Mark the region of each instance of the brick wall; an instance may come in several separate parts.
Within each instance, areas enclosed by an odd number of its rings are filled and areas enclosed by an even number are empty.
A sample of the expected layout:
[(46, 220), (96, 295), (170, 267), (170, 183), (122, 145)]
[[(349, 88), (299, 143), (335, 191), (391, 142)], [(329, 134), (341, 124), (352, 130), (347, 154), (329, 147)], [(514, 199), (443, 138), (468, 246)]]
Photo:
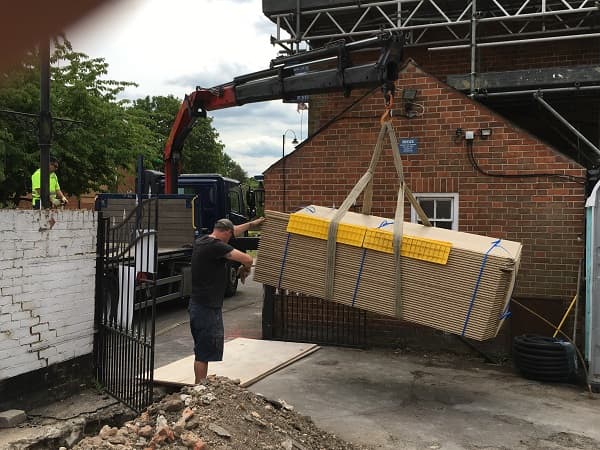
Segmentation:
[(22, 374), (42, 369), (92, 352), (94, 306), (96, 217), (95, 212), (78, 210), (50, 211), (0, 210), (0, 381)]
[[(600, 39), (578, 39), (545, 43), (532, 43), (499, 47), (490, 47), (478, 49), (476, 72), (484, 72), (518, 70), (565, 66), (591, 65), (600, 63)], [(421, 47), (405, 48), (405, 58), (414, 60), (424, 70), (444, 82), (447, 75), (460, 74), (467, 74), (471, 72), (470, 61), (470, 49), (431, 51)], [(329, 119), (331, 115), (337, 113), (359, 96), (355, 93), (350, 97), (345, 99), (340, 96), (311, 96), (308, 123), (309, 135), (313, 133)], [(372, 58), (367, 61), (372, 62)]]
[[(398, 138), (418, 138), (419, 154), (402, 156), (405, 179), (414, 193), (459, 193), (459, 230), (463, 231), (522, 242), (524, 247), (515, 292), (518, 297), (566, 300), (574, 296), (579, 258), (583, 256), (584, 210), (584, 186), (581, 182), (536, 175), (542, 173), (565, 175), (583, 180), (586, 172), (583, 168), (476, 102), (449, 87), (411, 63), (402, 72), (398, 84), (420, 90), (416, 102), (422, 105), (423, 114), (416, 118), (396, 117), (393, 122)], [(383, 109), (381, 95), (378, 91), (366, 97), (354, 108), (295, 151), (286, 156), (285, 167), (287, 213), (310, 204), (338, 207), (368, 166), (379, 129), (379, 117)], [(389, 145), (387, 143), (375, 175), (373, 215), (394, 217), (397, 178)], [(265, 172), (266, 209), (282, 210), (283, 175), (281, 161)], [(488, 172), (522, 177), (495, 177), (481, 174), (470, 163), (465, 140), (454, 138), (456, 129), (477, 131), (481, 128), (492, 128), (492, 136), (486, 140), (475, 138), (472, 151), (479, 165)], [(365, 93), (356, 91), (350, 99), (335, 95), (324, 96), (328, 102), (317, 104), (322, 117), (331, 118), (345, 106)], [(406, 220), (410, 220), (410, 206), (405, 202)]]

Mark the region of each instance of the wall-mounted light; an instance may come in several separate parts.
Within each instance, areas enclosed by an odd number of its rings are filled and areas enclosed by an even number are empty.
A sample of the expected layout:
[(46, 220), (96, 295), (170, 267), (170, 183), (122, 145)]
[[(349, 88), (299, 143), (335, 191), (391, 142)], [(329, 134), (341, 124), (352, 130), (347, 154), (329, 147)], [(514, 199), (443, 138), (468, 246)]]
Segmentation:
[(483, 139), (487, 139), (491, 136), (492, 132), (492, 129), (490, 128), (483, 128), (479, 130), (479, 134), (482, 140)]
[(404, 108), (405, 116), (409, 118), (409, 119), (417, 116), (417, 112), (414, 109), (414, 103), (418, 94), (418, 90), (411, 88), (404, 88), (402, 92), (402, 101)]
[(402, 92), (402, 100), (405, 102), (414, 102), (416, 98), (418, 90), (416, 89), (408, 88), (404, 88)]

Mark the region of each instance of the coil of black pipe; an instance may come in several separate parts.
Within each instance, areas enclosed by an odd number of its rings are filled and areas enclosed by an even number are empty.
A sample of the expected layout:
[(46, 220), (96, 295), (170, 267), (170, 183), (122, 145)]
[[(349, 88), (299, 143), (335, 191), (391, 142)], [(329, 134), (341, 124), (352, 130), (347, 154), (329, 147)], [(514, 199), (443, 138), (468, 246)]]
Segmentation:
[(513, 340), (513, 362), (515, 367), (521, 374), (524, 378), (547, 382), (562, 382), (567, 383), (576, 381), (577, 371), (577, 366), (576, 351), (573, 344), (553, 337), (531, 335), (527, 335), (516, 336)]

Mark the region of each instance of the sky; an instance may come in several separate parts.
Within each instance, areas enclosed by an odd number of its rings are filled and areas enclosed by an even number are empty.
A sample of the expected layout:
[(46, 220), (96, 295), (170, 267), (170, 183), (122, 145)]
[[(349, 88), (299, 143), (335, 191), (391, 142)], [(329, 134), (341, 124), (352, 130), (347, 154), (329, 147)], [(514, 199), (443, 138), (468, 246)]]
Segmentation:
[[(103, 57), (109, 65), (108, 78), (120, 81), (132, 81), (138, 83), (138, 88), (129, 88), (123, 93), (124, 98), (133, 99), (147, 96), (170, 95), (183, 99), (184, 95), (193, 92), (196, 86), (211, 87), (231, 81), (234, 77), (268, 68), (271, 60), (276, 57), (279, 48), (270, 45), (270, 36), (276, 34), (276, 25), (263, 16), (261, 0), (118, 0), (110, 2), (95, 13), (65, 31), (75, 50), (85, 53), (90, 57)], [(282, 134), (286, 135), (285, 154), (291, 152), (294, 146), (291, 142), (295, 134), (299, 140), (306, 137), (307, 112), (298, 113), (295, 104), (285, 104), (279, 100), (258, 103), (209, 112), (227, 154), (243, 168), (249, 176), (260, 174), (282, 157)]]

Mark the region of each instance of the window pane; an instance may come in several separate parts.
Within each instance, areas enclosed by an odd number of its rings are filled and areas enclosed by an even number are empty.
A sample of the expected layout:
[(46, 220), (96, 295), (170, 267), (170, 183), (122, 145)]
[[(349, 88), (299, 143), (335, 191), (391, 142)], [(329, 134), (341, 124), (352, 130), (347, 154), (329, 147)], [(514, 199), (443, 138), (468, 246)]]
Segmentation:
[(434, 216), (434, 200), (428, 199), (419, 199), (419, 202), (427, 217), (429, 218), (433, 218)]
[[(458, 194), (428, 193), (417, 194), (417, 193), (414, 195), (432, 224), (437, 227), (452, 230), (458, 230)], [(421, 223), (415, 208), (411, 206), (411, 220), (415, 223)]]
[(434, 225), (435, 227), (447, 229), (451, 230), (452, 228), (452, 222), (448, 222), (440, 221), (439, 222), (435, 222)]
[(234, 191), (230, 191), (229, 194), (230, 203), (230, 207), (232, 212), (241, 212), (240, 203), (238, 194)]
[(451, 219), (452, 209), (451, 200), (443, 200), (439, 199), (437, 201), (436, 218), (439, 219)]

